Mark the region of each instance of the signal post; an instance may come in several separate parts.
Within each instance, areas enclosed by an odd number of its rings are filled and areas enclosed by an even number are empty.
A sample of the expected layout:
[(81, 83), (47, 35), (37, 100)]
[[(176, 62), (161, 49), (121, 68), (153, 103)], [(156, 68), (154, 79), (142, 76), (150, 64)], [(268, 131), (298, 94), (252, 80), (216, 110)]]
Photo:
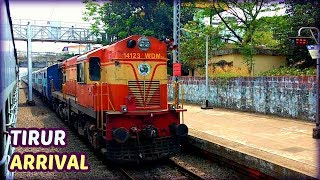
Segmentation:
[[(293, 39), (295, 44), (296, 45), (300, 46), (304, 46), (308, 45), (308, 39), (312, 39), (316, 42), (317, 46), (317, 50), (316, 63), (316, 112), (315, 116), (316, 126), (313, 130), (313, 138), (318, 139), (320, 139), (320, 113), (319, 109), (320, 107), (320, 94), (319, 96), (320, 90), (320, 84), (319, 86), (320, 80), (320, 32), (318, 28), (314, 27), (301, 27), (298, 32), (298, 36), (297, 37), (293, 37), (290, 39)], [(312, 36), (310, 37), (301, 37), (301, 31), (303, 30), (309, 30)], [(317, 40), (315, 37), (312, 31), (313, 30), (317, 31)]]

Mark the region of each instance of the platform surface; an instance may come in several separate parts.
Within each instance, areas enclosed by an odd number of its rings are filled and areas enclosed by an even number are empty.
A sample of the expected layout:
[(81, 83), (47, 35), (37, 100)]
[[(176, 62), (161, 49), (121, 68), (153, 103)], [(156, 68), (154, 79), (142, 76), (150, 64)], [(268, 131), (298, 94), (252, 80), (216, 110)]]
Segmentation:
[(184, 122), (190, 129), (189, 133), (190, 135), (228, 148), (243, 153), (256, 157), (275, 164), (307, 175), (313, 177), (318, 177), (318, 148), (320, 141), (312, 138), (312, 133), (315, 123), (309, 123), (305, 121), (258, 114), (215, 108), (208, 110), (201, 109), (199, 105), (183, 104), (187, 110), (184, 114)]

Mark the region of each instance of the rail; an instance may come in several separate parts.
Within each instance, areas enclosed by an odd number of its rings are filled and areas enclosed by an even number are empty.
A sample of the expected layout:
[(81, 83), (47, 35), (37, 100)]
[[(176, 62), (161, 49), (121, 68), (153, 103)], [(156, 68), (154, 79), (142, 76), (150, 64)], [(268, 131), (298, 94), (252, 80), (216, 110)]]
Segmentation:
[(127, 179), (131, 180), (135, 180), (135, 178), (130, 175), (126, 170), (120, 167), (118, 167), (118, 171), (124, 175)]
[(181, 173), (185, 176), (191, 179), (198, 180), (203, 180), (207, 179), (198, 174), (181, 165), (177, 162), (173, 159), (175, 158), (171, 158), (167, 160), (169, 165), (174, 168), (175, 168)]

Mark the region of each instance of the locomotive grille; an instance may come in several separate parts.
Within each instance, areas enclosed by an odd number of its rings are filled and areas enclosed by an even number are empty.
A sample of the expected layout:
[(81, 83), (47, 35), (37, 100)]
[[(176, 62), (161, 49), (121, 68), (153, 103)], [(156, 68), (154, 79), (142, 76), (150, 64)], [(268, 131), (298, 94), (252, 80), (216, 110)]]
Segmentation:
[(134, 96), (136, 100), (136, 107), (160, 107), (160, 81), (128, 81), (129, 92), (129, 96)]

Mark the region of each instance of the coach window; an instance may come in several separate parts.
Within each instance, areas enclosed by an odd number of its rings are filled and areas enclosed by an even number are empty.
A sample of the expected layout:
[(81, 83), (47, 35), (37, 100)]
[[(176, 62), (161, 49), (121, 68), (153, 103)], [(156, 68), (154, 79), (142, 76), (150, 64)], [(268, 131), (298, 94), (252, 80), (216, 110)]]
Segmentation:
[(89, 77), (91, 81), (99, 81), (101, 77), (100, 60), (101, 59), (97, 57), (93, 57), (89, 59)]
[(79, 63), (81, 64), (77, 64), (77, 82), (84, 83), (85, 82), (84, 71), (84, 63)]

